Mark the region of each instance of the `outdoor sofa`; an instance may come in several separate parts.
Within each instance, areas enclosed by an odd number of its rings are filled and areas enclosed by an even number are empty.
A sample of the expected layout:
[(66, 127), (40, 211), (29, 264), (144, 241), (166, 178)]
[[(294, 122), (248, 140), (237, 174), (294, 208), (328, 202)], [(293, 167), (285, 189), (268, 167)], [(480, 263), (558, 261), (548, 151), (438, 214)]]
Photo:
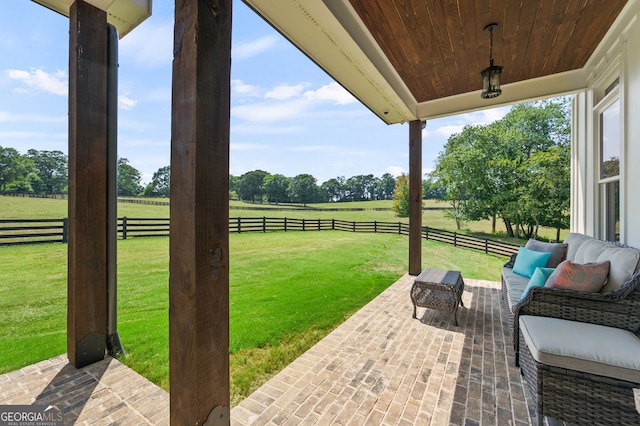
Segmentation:
[[(537, 406), (538, 424), (543, 425), (544, 415), (575, 424), (640, 424), (640, 418), (634, 398), (634, 389), (640, 389), (640, 250), (620, 246), (597, 240), (583, 234), (571, 233), (562, 244), (543, 243), (531, 240), (504, 267), (502, 273), (502, 299), (511, 327), (516, 358)], [(536, 261), (539, 266), (545, 259), (532, 251), (551, 253), (546, 258), (546, 264), (536, 267), (529, 278), (520, 274), (530, 272), (517, 257), (540, 256)], [(563, 288), (548, 287), (558, 282)], [(604, 280), (599, 284), (595, 277), (600, 277)], [(538, 269), (544, 270), (542, 280)], [(542, 286), (527, 287), (541, 282)]]

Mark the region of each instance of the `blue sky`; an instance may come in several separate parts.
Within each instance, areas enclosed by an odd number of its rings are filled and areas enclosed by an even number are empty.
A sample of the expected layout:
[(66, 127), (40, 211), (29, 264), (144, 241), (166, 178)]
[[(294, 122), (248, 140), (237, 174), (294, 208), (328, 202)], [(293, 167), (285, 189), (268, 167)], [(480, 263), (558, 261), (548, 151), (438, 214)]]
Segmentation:
[[(291, 177), (303, 173), (312, 174), (321, 183), (331, 178), (370, 174), (379, 177), (388, 172), (395, 176), (408, 171), (408, 125), (387, 125), (375, 116), (240, 1), (234, 1), (234, 17), (232, 43), (232, 95), (230, 173), (237, 176), (258, 169)], [(30, 1), (1, 1), (0, 10), (0, 146), (15, 148), (23, 154), (29, 149), (68, 151), (67, 93), (68, 89), (68, 19)], [(153, 173), (170, 162), (171, 79), (174, 0), (154, 0), (152, 16), (119, 42), (119, 66), (118, 155), (125, 158), (142, 173), (144, 183), (149, 182)], [(423, 167), (425, 172), (431, 170), (448, 137), (468, 124), (487, 124), (505, 115), (509, 108), (500, 108), (429, 121), (423, 133)]]

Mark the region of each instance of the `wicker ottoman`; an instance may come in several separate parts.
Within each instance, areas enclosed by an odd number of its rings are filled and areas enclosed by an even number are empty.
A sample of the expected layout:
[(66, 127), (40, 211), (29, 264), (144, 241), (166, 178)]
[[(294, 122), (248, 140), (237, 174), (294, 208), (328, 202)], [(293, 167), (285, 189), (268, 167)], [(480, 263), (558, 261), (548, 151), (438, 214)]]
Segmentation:
[(416, 318), (416, 307), (422, 307), (453, 312), (454, 324), (458, 326), (457, 315), (458, 306), (464, 306), (461, 298), (464, 288), (464, 282), (459, 271), (453, 271), (433, 269), (424, 269), (415, 279), (410, 291), (410, 295), (413, 305), (413, 318)]

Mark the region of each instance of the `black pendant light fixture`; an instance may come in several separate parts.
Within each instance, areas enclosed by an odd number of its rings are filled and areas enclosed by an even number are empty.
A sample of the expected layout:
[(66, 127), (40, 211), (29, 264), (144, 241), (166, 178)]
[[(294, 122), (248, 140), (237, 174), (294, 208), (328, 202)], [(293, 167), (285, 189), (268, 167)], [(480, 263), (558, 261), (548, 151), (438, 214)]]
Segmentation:
[(499, 24), (493, 23), (488, 25), (484, 29), (485, 32), (489, 32), (490, 38), (490, 56), (489, 54), (490, 66), (482, 70), (480, 74), (482, 79), (483, 85), (481, 96), (484, 99), (488, 99), (498, 97), (502, 92), (500, 85), (500, 78), (504, 67), (494, 65), (494, 61), (492, 56), (493, 42), (493, 32)]

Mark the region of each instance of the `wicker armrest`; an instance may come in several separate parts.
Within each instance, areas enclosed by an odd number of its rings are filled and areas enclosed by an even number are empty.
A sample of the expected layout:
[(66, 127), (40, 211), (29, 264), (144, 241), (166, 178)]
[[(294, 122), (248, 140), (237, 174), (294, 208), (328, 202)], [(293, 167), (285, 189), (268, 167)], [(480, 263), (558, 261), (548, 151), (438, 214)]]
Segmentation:
[(539, 287), (531, 288), (525, 298), (514, 307), (514, 324), (520, 315), (531, 315), (544, 316), (603, 325), (619, 328), (635, 332), (640, 326), (640, 275), (636, 275), (621, 288), (616, 291), (607, 294), (582, 292), (578, 291)]
[(513, 253), (510, 257), (509, 261), (503, 266), (511, 269), (514, 267), (516, 258), (518, 253)]
[(519, 316), (524, 315), (544, 316), (596, 324), (618, 328), (637, 333), (640, 327), (640, 272), (637, 272), (630, 280), (617, 290), (606, 294), (581, 292), (577, 291), (540, 287), (530, 288), (524, 299), (514, 306), (513, 329), (513, 342), (517, 358), (519, 341)]

